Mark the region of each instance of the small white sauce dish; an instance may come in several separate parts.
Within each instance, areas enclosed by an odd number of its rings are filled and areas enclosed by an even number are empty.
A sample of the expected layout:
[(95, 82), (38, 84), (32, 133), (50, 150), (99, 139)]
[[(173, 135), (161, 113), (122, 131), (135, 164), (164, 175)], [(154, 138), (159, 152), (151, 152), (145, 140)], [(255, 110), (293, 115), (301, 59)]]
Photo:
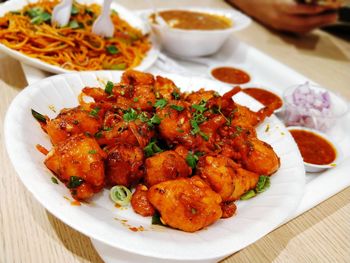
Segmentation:
[(149, 16), (154, 12), (152, 11), (148, 11), (142, 15), (145, 20), (146, 17), (153, 31), (159, 39), (163, 49), (173, 56), (188, 57), (192, 57), (207, 56), (213, 54), (219, 50), (220, 48), (232, 33), (247, 27), (251, 23), (251, 19), (240, 12), (232, 9), (218, 9), (195, 7), (187, 7), (185, 8), (174, 8), (160, 9), (157, 11), (172, 10), (182, 10), (199, 12), (217, 15), (226, 17), (232, 21), (232, 27), (221, 30), (189, 30), (173, 28), (169, 26), (157, 24), (150, 22)]
[(305, 171), (311, 173), (318, 173), (323, 171), (327, 169), (333, 168), (339, 165), (343, 158), (343, 155), (340, 146), (329, 136), (317, 130), (304, 127), (300, 126), (290, 126), (286, 128), (289, 131), (295, 130), (299, 130), (309, 132), (319, 136), (320, 137), (325, 140), (332, 146), (335, 151), (336, 156), (335, 157), (335, 158), (331, 163), (322, 165), (315, 164), (309, 163), (304, 161), (304, 163)]

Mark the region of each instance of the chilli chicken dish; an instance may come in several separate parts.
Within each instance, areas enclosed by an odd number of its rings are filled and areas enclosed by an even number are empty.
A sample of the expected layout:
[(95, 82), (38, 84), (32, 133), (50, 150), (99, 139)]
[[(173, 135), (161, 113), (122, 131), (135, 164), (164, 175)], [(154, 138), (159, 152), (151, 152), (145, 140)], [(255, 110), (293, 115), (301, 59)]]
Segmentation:
[[(235, 201), (249, 198), (267, 189), (270, 183), (269, 177), (277, 171), (280, 165), (280, 160), (270, 145), (258, 139), (255, 127), (274, 112), (274, 104), (267, 106), (256, 112), (234, 102), (232, 96), (241, 91), (240, 87), (236, 87), (221, 96), (215, 91), (202, 89), (189, 93), (184, 93), (169, 79), (147, 73), (130, 70), (123, 74), (119, 83), (106, 82), (105, 88), (93, 87), (84, 87), (79, 97), (79, 106), (62, 109), (55, 119), (50, 119), (32, 109), (32, 113), (51, 140), (52, 149), (48, 150), (37, 144), (37, 148), (46, 155), (44, 163), (70, 191), (73, 198), (78, 201), (87, 201), (105, 188), (111, 188), (111, 198), (121, 205), (130, 205), (136, 213), (144, 217), (153, 216), (152, 222), (159, 221), (161, 224), (188, 232), (194, 232), (212, 224), (221, 218), (228, 218), (234, 215), (236, 211)], [(86, 97), (92, 98), (94, 102), (85, 102)]]

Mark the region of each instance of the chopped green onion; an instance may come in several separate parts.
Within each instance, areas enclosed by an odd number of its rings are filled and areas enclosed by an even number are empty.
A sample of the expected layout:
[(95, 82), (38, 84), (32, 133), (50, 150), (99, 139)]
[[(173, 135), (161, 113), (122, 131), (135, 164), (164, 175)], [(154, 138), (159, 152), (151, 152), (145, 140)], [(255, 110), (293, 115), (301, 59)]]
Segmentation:
[(196, 168), (197, 163), (198, 159), (198, 157), (194, 154), (191, 152), (189, 152), (186, 157), (186, 161), (189, 166), (193, 169)]
[(259, 178), (256, 188), (257, 189), (255, 189), (257, 193), (261, 193), (267, 190), (270, 186), (270, 178), (269, 176), (265, 176), (261, 175)]
[(246, 200), (250, 199), (255, 196), (256, 196), (256, 194), (254, 190), (251, 190), (247, 192), (240, 197), (240, 200)]
[(152, 156), (157, 153), (162, 152), (164, 151), (157, 145), (155, 140), (153, 141), (152, 141), (143, 149), (146, 157), (148, 157)]
[(38, 121), (44, 123), (48, 122), (47, 121), (47, 120), (44, 115), (43, 115), (32, 109), (31, 110), (32, 116)]
[(158, 100), (157, 100), (154, 106), (156, 108), (158, 108), (163, 109), (167, 104), (167, 100), (165, 99), (160, 99)]
[(79, 10), (77, 6), (73, 4), (71, 10), (71, 15), (75, 15), (79, 13)]
[(181, 112), (182, 110), (183, 112), (184, 108), (183, 106), (175, 105), (170, 105), (171, 108)]
[(54, 177), (51, 177), (51, 179), (52, 183), (57, 184), (58, 184), (58, 180)]
[[(112, 45), (108, 45), (110, 46), (106, 46), (106, 49), (108, 53), (114, 55), (119, 53), (119, 50), (116, 46)], [(119, 65), (121, 65), (120, 63)]]
[(97, 116), (99, 111), (101, 110), (99, 109), (101, 108), (97, 107), (93, 109), (92, 109), (89, 114), (91, 116), (96, 117)]
[(83, 26), (75, 20), (73, 20), (69, 22), (68, 27), (73, 28), (71, 29), (76, 29), (84, 27)]
[(121, 64), (112, 65), (111, 68), (113, 70), (122, 70), (126, 69), (127, 65), (124, 63), (119, 63)]
[(180, 94), (175, 91), (171, 93), (175, 100), (179, 100), (180, 98)]
[(113, 186), (110, 191), (110, 197), (114, 203), (115, 203), (122, 206), (129, 204), (132, 194), (130, 190), (126, 187), (121, 185), (115, 185), (117, 186)]
[(155, 124), (159, 125), (161, 122), (161, 118), (156, 114), (154, 114), (152, 118), (149, 120), (148, 124), (149, 126), (153, 126), (153, 124)]
[(112, 91), (114, 86), (113, 82), (109, 81), (108, 81), (105, 87), (105, 92), (108, 94), (112, 94)]
[(30, 16), (29, 17), (33, 18), (38, 16), (44, 12), (44, 9), (40, 7), (35, 7), (33, 8), (32, 8), (26, 11), (26, 14)]
[(97, 152), (94, 148), (93, 150), (89, 150), (88, 153), (91, 154), (96, 154)]
[(131, 108), (125, 112), (123, 116), (123, 119), (128, 122), (136, 120), (138, 117), (138, 115), (136, 111), (132, 108)]
[(41, 13), (40, 15), (36, 16), (35, 17), (31, 19), (31, 23), (34, 24), (40, 24), (44, 22), (50, 21), (51, 19), (51, 15), (49, 13), (45, 12)]
[(152, 224), (155, 225), (159, 225), (164, 226), (163, 222), (161, 221), (161, 217), (159, 213), (156, 212), (152, 217)]
[(76, 188), (80, 186), (80, 185), (84, 183), (84, 179), (80, 178), (82, 177), (74, 176), (70, 176), (70, 178), (67, 184), (67, 187), (71, 189), (72, 188)]
[(199, 135), (206, 141), (208, 141), (209, 140), (209, 136), (204, 133), (205, 132), (199, 131)]

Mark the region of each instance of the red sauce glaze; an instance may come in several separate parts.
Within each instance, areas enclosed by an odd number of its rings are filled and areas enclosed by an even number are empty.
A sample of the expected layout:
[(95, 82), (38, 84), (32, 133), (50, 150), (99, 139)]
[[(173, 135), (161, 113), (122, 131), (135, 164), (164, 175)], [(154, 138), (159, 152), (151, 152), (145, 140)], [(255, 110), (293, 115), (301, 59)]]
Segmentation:
[(314, 133), (308, 131), (300, 130), (289, 130), (297, 144), (303, 158), (304, 162), (320, 165), (324, 165), (332, 163), (336, 157), (336, 151), (333, 146), (329, 141)]
[(231, 84), (242, 84), (246, 83), (250, 81), (250, 77), (247, 73), (242, 70), (236, 68), (230, 67), (217, 67), (219, 68), (214, 68), (211, 72), (212, 76), (217, 79), (223, 82), (225, 82)]
[(281, 98), (273, 93), (269, 91), (263, 89), (257, 88), (245, 88), (244, 90), (243, 88), (243, 92), (249, 95), (261, 103), (265, 106), (273, 105), (274, 107), (274, 109), (278, 109), (282, 107), (283, 102)]

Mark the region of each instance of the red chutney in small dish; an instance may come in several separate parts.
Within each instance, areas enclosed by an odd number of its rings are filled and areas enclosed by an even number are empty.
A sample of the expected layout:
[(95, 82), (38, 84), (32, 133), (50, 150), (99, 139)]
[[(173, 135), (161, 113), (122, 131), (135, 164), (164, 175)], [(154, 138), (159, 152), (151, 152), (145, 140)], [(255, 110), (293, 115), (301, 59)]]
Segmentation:
[(231, 67), (218, 67), (211, 70), (211, 73), (213, 77), (223, 82), (231, 84), (244, 84), (249, 82), (251, 78), (250, 78), (249, 74), (244, 71), (243, 70)]
[(303, 130), (299, 130), (295, 129), (296, 130), (290, 130), (290, 132), (297, 144), (304, 161), (311, 164), (322, 165), (326, 165), (330, 164), (335, 161), (336, 157), (336, 151), (333, 145), (329, 141), (322, 137), (312, 132)]
[(258, 88), (247, 88), (243, 89), (243, 92), (249, 95), (264, 105), (264, 106), (273, 105), (275, 109), (278, 109), (282, 107), (283, 103), (282, 99), (280, 97), (273, 93), (264, 89)]

